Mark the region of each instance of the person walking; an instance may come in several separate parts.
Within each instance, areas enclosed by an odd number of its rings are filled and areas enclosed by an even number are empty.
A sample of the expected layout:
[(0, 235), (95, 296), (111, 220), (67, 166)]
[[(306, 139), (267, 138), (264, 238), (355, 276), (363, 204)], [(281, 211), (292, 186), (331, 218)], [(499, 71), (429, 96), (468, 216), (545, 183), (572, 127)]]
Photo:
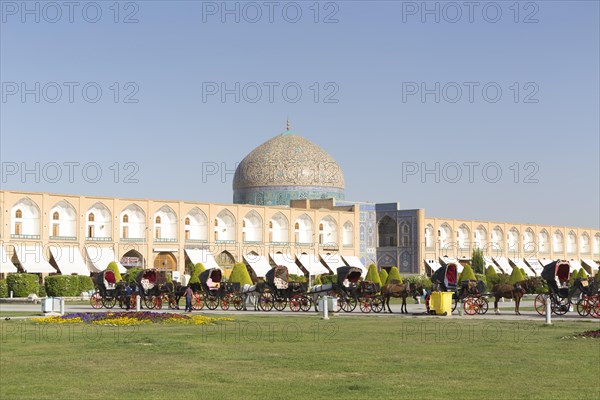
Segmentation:
[(185, 312), (192, 312), (192, 302), (193, 292), (190, 286), (188, 285), (185, 291), (186, 303)]
[(131, 297), (133, 293), (133, 289), (132, 289), (131, 285), (127, 285), (125, 289), (125, 302), (126, 310), (130, 310), (131, 301)]

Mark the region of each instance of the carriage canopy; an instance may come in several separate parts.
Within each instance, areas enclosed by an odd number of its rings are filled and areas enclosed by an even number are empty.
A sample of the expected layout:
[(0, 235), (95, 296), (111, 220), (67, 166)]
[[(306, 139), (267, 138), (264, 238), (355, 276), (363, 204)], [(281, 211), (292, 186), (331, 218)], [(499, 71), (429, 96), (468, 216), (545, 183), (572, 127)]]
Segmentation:
[(109, 289), (114, 289), (116, 285), (116, 278), (114, 272), (111, 270), (104, 270), (96, 275), (95, 279), (95, 283), (100, 287), (104, 287), (106, 289), (111, 290)]
[(362, 273), (362, 269), (355, 267), (338, 267), (337, 270), (337, 281), (339, 285), (343, 285), (344, 281), (347, 280), (351, 283), (356, 284), (360, 278)]
[(265, 276), (267, 283), (274, 286), (278, 289), (286, 289), (288, 286), (289, 279), (287, 267), (283, 266), (276, 266), (267, 272)]
[(564, 260), (557, 260), (545, 266), (541, 274), (542, 278), (548, 282), (551, 281), (555, 281), (557, 277), (560, 283), (569, 281), (570, 266), (568, 262)]
[(220, 268), (210, 268), (200, 273), (199, 278), (202, 284), (206, 285), (209, 279), (214, 283), (220, 283), (222, 279), (222, 272)]
[(157, 285), (166, 283), (166, 279), (164, 275), (155, 269), (147, 269), (142, 271), (138, 274), (136, 278), (136, 282), (145, 290), (153, 289)]
[(446, 266), (435, 271), (430, 280), (435, 283), (442, 284), (448, 289), (454, 290), (456, 288), (458, 277), (458, 272), (457, 274), (458, 266), (454, 263), (450, 263), (446, 265)]

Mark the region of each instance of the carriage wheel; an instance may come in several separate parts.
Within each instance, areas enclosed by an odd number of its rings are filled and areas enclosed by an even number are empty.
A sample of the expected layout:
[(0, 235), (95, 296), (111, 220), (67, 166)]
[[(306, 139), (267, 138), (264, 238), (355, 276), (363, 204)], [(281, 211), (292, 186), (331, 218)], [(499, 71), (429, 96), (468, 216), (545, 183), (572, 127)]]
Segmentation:
[(153, 301), (153, 297), (155, 296), (143, 296), (143, 301), (145, 306), (149, 309), (154, 309), (155, 305)]
[(593, 304), (592, 304), (587, 296), (584, 296), (578, 301), (576, 306), (578, 314), (583, 317), (589, 315), (593, 307)]
[[(218, 297), (212, 295), (208, 295), (205, 299), (205, 303), (208, 309), (210, 310), (214, 310), (218, 307), (220, 302)], [(228, 304), (227, 307), (228, 309)]]
[(191, 306), (192, 304), (192, 309), (197, 310), (202, 310), (204, 306), (204, 299), (201, 293), (195, 292), (192, 297)]
[(378, 296), (379, 297), (374, 297), (371, 302), (372, 311), (376, 313), (380, 313), (384, 308), (384, 306), (382, 298)]
[(372, 307), (371, 306), (371, 299), (369, 298), (361, 298), (359, 301), (360, 310), (364, 313), (368, 313), (371, 312)]
[(534, 302), (534, 307), (538, 314), (542, 316), (544, 316), (546, 311), (546, 299), (550, 296), (546, 293), (542, 293), (544, 294), (538, 294), (535, 299)]
[(272, 310), (274, 305), (274, 302), (272, 294), (268, 292), (264, 292), (266, 293), (262, 293), (259, 299), (259, 305), (260, 309), (267, 312)]
[(99, 292), (95, 292), (90, 298), (90, 303), (92, 308), (97, 309), (98, 309), (102, 307), (102, 298)]
[(237, 310), (238, 311), (243, 310), (244, 304), (244, 300), (241, 296), (236, 294), (232, 296), (231, 301), (236, 311)]
[(478, 313), (478, 300), (472, 297), (467, 297), (463, 303), (464, 312), (468, 315), (474, 315)]
[(347, 313), (351, 312), (356, 308), (358, 304), (357, 299), (354, 298), (349, 296), (342, 295), (338, 297), (338, 304), (336, 312), (340, 309)]
[(231, 301), (231, 297), (229, 294), (225, 294), (221, 299), (220, 303), (221, 307), (222, 310), (226, 311), (229, 309)]
[(287, 299), (282, 297), (277, 296), (274, 300), (274, 308), (278, 311), (283, 311), (287, 305)]
[(452, 302), (453, 301), (452, 311), (453, 313), (456, 309), (458, 304), (458, 300), (455, 294), (453, 294)]
[(170, 295), (167, 296), (168, 305), (169, 309), (178, 309), (178, 307), (179, 307), (175, 297), (176, 296)]
[(136, 309), (136, 300), (137, 296), (136, 294), (132, 294), (130, 297), (130, 308), (132, 309)]
[(569, 310), (570, 306), (570, 299), (568, 298), (558, 298), (557, 301), (553, 298), (552, 301), (552, 312), (558, 315), (562, 315), (566, 314)]
[(592, 305), (590, 312), (590, 315), (595, 318), (600, 318), (600, 294), (595, 294), (597, 295), (590, 297), (590, 301)]
[(313, 304), (312, 303), (312, 298), (309, 296), (305, 295), (300, 297), (300, 308), (303, 312), (307, 312), (311, 310)]
[(485, 297), (479, 297), (478, 300), (478, 306), (477, 313), (481, 315), (483, 315), (487, 313), (489, 307), (489, 303), (487, 298)]
[(289, 304), (290, 308), (291, 311), (296, 312), (300, 311), (301, 299), (302, 301), (301, 296), (296, 296), (298, 297), (292, 297)]
[(102, 301), (103, 306), (108, 309), (112, 309), (115, 305), (117, 300), (115, 297), (106, 297), (108, 298), (103, 298)]

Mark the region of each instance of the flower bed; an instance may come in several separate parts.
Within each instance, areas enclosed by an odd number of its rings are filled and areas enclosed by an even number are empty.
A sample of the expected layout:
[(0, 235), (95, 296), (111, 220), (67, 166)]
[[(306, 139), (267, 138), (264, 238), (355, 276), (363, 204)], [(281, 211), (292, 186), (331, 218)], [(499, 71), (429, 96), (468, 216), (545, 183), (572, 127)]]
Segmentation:
[(115, 326), (120, 325), (164, 324), (178, 324), (201, 325), (211, 324), (218, 321), (232, 321), (232, 318), (218, 318), (199, 315), (189, 315), (170, 313), (136, 312), (101, 312), (97, 313), (72, 313), (61, 316), (52, 316), (40, 318), (33, 318), (35, 322), (46, 324), (85, 323), (99, 325)]

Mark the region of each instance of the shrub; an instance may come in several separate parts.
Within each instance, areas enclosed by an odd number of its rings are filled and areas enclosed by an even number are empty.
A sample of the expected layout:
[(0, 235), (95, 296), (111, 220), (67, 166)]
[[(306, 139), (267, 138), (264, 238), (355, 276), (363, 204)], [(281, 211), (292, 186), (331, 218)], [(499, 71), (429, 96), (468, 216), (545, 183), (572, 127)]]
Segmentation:
[(112, 263), (111, 261), (107, 267), (107, 270), (110, 270), (114, 272), (115, 276), (116, 282), (119, 282), (123, 280), (116, 262), (112, 261)]
[(6, 280), (5, 279), (1, 279), (3, 280), (0, 280), (0, 298), (5, 298), (9, 297), (8, 285)]
[(474, 274), (473, 270), (469, 264), (468, 264), (464, 267), (463, 271), (460, 276), (459, 282), (471, 280), (476, 280), (475, 274)]
[(140, 272), (144, 269), (139, 267), (129, 268), (128, 271), (123, 276), (123, 280), (129, 284), (133, 283)]
[(477, 248), (473, 250), (472, 255), (472, 268), (475, 273), (484, 273), (485, 263), (483, 256), (483, 250)]
[(306, 282), (307, 280), (305, 276), (303, 275), (301, 275), (289, 274), (288, 279), (291, 282)]
[(322, 283), (321, 279), (321, 275), (317, 275), (313, 281), (312, 282), (313, 285), (321, 285)]
[(476, 273), (475, 272), (475, 277), (477, 281), (481, 281), (487, 284), (487, 279), (485, 275), (484, 274)]
[(424, 275), (413, 275), (415, 276), (410, 276), (403, 279), (404, 283), (412, 283), (421, 284), (423, 288), (427, 290), (431, 290), (432, 286), (432, 283), (430, 278)]
[(509, 283), (514, 284), (521, 282), (525, 280), (525, 278), (520, 268), (514, 268), (511, 274), (509, 279)]
[(389, 272), (388, 278), (386, 283), (390, 283), (395, 280), (401, 282), (399, 283), (403, 283), (403, 280), (401, 276), (397, 267), (396, 266), (392, 266)]
[(588, 274), (586, 272), (584, 268), (581, 268), (579, 273), (579, 277), (582, 279), (586, 279), (588, 278)]
[(528, 276), (524, 268), (520, 268), (520, 270), (524, 279), (526, 279), (527, 275)]
[(387, 283), (388, 278), (388, 274), (386, 270), (384, 269), (383, 269), (379, 272), (380, 282), (381, 280), (381, 285)]
[(337, 283), (337, 274), (326, 274), (320, 276), (322, 284), (330, 284)]
[(34, 274), (14, 273), (7, 276), (8, 292), (13, 291), (13, 297), (26, 297), (31, 293), (37, 294), (39, 290), (39, 280), (38, 275)]
[(53, 297), (64, 296), (75, 296), (78, 288), (78, 281), (69, 275), (56, 275), (54, 276), (50, 276), (45, 279), (45, 285), (46, 291), (48, 295)]
[(190, 274), (190, 279), (187, 285), (195, 283), (200, 284), (200, 281), (199, 276), (202, 272), (206, 270), (206, 269), (203, 264), (204, 263), (198, 263), (194, 265)]
[(381, 280), (380, 280), (376, 265), (372, 264), (369, 267), (367, 274), (365, 278), (366, 281), (370, 281), (377, 284), (381, 285)]
[(486, 270), (485, 274), (487, 286), (489, 287), (493, 286), (493, 284), (497, 282), (498, 276), (498, 275), (495, 269), (492, 265), (489, 265)]
[(233, 269), (231, 273), (229, 278), (229, 282), (240, 283), (240, 287), (246, 284), (251, 285), (253, 283), (247, 269), (246, 264), (239, 262), (234, 264)]
[(78, 275), (77, 277), (78, 281), (78, 291), (77, 295), (79, 296), (82, 292), (85, 292), (90, 291), (94, 289), (93, 281), (92, 281), (91, 277), (87, 276)]

